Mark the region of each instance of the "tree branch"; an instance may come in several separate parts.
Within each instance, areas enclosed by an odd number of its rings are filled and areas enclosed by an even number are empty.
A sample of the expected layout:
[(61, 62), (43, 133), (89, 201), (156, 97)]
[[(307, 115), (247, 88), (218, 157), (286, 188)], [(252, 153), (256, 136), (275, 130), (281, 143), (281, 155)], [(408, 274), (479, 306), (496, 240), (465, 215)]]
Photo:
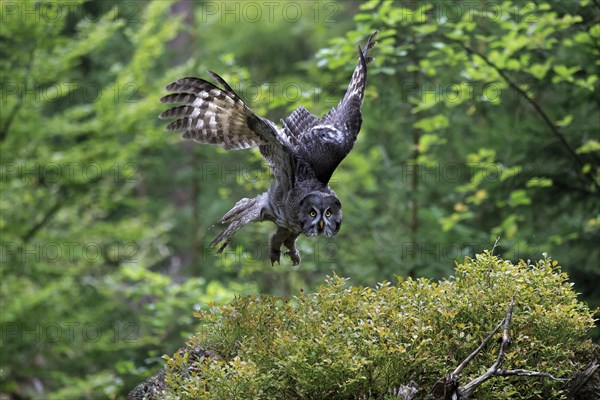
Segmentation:
[(58, 198), (54, 205), (49, 209), (45, 213), (41, 220), (36, 223), (26, 231), (26, 232), (22, 237), (22, 242), (25, 244), (29, 242), (46, 223), (61, 209), (64, 204), (65, 198), (60, 194), (64, 191), (59, 190), (57, 198)]
[(559, 378), (555, 377), (551, 374), (546, 372), (541, 372), (529, 370), (519, 369), (510, 370), (506, 370), (498, 369), (495, 374), (497, 376), (518, 376), (539, 377), (543, 377), (558, 381), (569, 381), (569, 378)]

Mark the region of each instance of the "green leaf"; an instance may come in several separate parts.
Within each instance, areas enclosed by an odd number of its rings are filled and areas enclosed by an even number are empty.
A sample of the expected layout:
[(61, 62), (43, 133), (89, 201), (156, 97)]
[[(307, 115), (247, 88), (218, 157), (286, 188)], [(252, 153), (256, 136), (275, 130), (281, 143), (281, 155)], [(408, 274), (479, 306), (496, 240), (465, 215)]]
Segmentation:
[(447, 142), (447, 138), (443, 138), (436, 134), (425, 134), (420, 137), (419, 144), (420, 151), (424, 153), (428, 152), (433, 146), (444, 144)]
[(520, 206), (529, 205), (531, 204), (531, 200), (528, 195), (526, 191), (524, 190), (519, 189), (519, 190), (512, 191), (510, 196), (509, 205), (514, 208)]
[(554, 61), (550, 58), (543, 64), (537, 63), (533, 64), (526, 69), (526, 71), (533, 75), (536, 79), (540, 80), (544, 78), (552, 66), (552, 61)]
[(432, 132), (436, 130), (440, 130), (448, 127), (449, 123), (448, 119), (445, 115), (439, 114), (434, 116), (426, 118), (423, 118), (415, 122), (413, 125), (416, 128), (421, 129), (425, 132)]
[(425, 25), (420, 25), (413, 27), (413, 29), (417, 34), (425, 36), (435, 32), (439, 29), (438, 28), (436, 24), (423, 24)]
[(510, 70), (519, 70), (521, 67), (521, 65), (519, 61), (515, 59), (509, 59), (506, 64), (506, 68)]
[(600, 24), (596, 24), (598, 23), (592, 25), (589, 31), (589, 35), (594, 39), (596, 40), (596, 41), (600, 39)]
[(562, 127), (564, 127), (570, 125), (573, 120), (573, 116), (572, 114), (568, 114), (562, 119), (555, 122), (557, 126)]
[(574, 80), (573, 74), (581, 69), (580, 68), (579, 66), (575, 66), (570, 68), (564, 65), (557, 65), (553, 67), (554, 72), (558, 75), (558, 76), (556, 81), (553, 77), (553, 82), (556, 83), (560, 82), (561, 80), (565, 80), (569, 82), (573, 82)]
[(579, 154), (585, 154), (600, 151), (600, 141), (599, 141), (595, 139), (591, 139), (587, 141), (584, 144), (577, 148), (576, 152)]
[(548, 178), (543, 178), (535, 177), (527, 181), (526, 186), (528, 188), (534, 188), (538, 187), (541, 188), (550, 187), (554, 184), (553, 183), (552, 179)]
[(359, 8), (361, 11), (365, 11), (372, 10), (377, 7), (377, 5), (381, 2), (378, 0), (369, 0), (360, 4)]

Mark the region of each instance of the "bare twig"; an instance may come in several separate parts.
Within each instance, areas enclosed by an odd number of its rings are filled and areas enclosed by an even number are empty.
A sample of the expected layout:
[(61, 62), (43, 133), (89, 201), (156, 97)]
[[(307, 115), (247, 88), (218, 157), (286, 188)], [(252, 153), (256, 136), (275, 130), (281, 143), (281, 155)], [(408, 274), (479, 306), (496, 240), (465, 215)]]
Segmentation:
[(503, 325), (505, 320), (502, 320), (494, 329), (483, 341), (478, 347), (478, 348), (469, 355), (450, 375), (457, 378), (462, 371), (479, 352), (483, 349), (496, 333)]
[(500, 236), (498, 236), (495, 241), (491, 251), (492, 256), (493, 255), (496, 248), (499, 242), (500, 238)]
[(459, 397), (468, 397), (483, 383), (496, 375), (505, 357), (505, 351), (511, 342), (509, 330), (515, 302), (515, 296), (513, 295), (506, 317), (503, 322), (504, 327), (503, 330), (502, 339), (499, 352), (495, 362), (486, 372), (486, 373), (476, 378), (464, 386), (458, 389)]

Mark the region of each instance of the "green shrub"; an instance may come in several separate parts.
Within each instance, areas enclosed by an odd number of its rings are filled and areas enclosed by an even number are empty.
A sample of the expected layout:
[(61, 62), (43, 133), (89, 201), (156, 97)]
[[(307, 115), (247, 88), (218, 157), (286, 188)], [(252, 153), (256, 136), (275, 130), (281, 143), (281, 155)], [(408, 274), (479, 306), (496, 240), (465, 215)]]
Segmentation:
[[(569, 377), (583, 366), (576, 353), (591, 343), (586, 337), (593, 324), (592, 311), (578, 300), (566, 276), (554, 260), (546, 258), (532, 265), (524, 261), (514, 264), (485, 252), (458, 265), (454, 276), (439, 282), (399, 278), (395, 285), (385, 281), (375, 287), (347, 287), (347, 280), (334, 275), (314, 294), (302, 294), (290, 300), (266, 296), (239, 297), (230, 304), (213, 308), (197, 315), (204, 323), (202, 331), (190, 339), (190, 347), (209, 349), (220, 356), (202, 358), (190, 369), (185, 355), (178, 354), (168, 360), (167, 381), (171, 398), (234, 399), (320, 399), (391, 398), (394, 389), (415, 380), (423, 394), (427, 393), (438, 379), (452, 372), (483, 340), (505, 316), (514, 294), (516, 301), (511, 327), (512, 345), (508, 348), (503, 368), (543, 371), (558, 377)], [(561, 382), (542, 378), (511, 377), (490, 379), (476, 391), (473, 399), (538, 399), (561, 398)], [(463, 370), (460, 383), (465, 384), (486, 371), (495, 362), (499, 345), (494, 341)]]

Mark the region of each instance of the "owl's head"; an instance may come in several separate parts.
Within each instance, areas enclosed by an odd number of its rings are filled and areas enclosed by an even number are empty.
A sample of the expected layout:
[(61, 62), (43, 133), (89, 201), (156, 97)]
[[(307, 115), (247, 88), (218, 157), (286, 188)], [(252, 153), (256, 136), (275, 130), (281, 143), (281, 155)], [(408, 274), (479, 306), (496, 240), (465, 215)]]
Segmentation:
[(342, 220), (341, 203), (335, 195), (321, 192), (313, 192), (302, 199), (299, 205), (297, 218), (305, 235), (310, 236), (324, 235), (328, 237), (331, 237), (338, 233), (341, 226)]

